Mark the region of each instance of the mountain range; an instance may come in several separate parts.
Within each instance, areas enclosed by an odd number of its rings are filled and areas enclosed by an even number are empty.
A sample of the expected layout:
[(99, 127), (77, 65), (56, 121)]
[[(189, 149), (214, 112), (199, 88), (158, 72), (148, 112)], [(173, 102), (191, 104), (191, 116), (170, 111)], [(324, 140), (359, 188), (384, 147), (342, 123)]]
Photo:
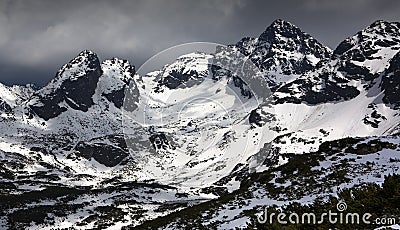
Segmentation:
[[(196, 52), (183, 55), (158, 70), (140, 76), (128, 61), (117, 58), (101, 61), (94, 52), (86, 50), (60, 68), (53, 80), (39, 90), (32, 85), (10, 87), (0, 83), (0, 214), (0, 229), (33, 229), (72, 228), (76, 229), (137, 228), (161, 229), (188, 228), (210, 228), (225, 229), (254, 227), (256, 214), (271, 205), (283, 206), (293, 202), (308, 204), (325, 197), (337, 195), (341, 189), (356, 188), (367, 183), (383, 184), (386, 175), (400, 174), (400, 137), (400, 22), (377, 21), (341, 42), (334, 51), (289, 22), (278, 19), (256, 38), (246, 37), (213, 53)], [(218, 66), (216, 61), (238, 56), (243, 57), (257, 73), (246, 78), (231, 69)]]

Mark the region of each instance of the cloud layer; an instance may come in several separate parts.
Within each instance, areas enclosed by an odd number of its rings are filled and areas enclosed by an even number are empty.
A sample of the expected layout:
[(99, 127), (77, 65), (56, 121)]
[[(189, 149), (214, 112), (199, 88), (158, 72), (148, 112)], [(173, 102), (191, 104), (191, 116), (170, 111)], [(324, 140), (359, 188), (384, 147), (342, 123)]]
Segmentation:
[(71, 59), (83, 49), (92, 49), (103, 59), (117, 56), (128, 60), (138, 66), (154, 54), (171, 46), (187, 42), (202, 41), (227, 44), (235, 42), (245, 36), (258, 36), (273, 20), (280, 18), (290, 21), (329, 46), (333, 48), (343, 39), (361, 29), (377, 19), (400, 21), (400, 1), (388, 0), (379, 1), (367, 0), (348, 1), (344, 0), (333, 1), (327, 0), (275, 1), (214, 0), (198, 1), (172, 0), (101, 1), (79, 1), (37, 0), (33, 1), (13, 0), (0, 0), (0, 82), (8, 84), (19, 84), (34, 83), (42, 85), (49, 81), (61, 65)]

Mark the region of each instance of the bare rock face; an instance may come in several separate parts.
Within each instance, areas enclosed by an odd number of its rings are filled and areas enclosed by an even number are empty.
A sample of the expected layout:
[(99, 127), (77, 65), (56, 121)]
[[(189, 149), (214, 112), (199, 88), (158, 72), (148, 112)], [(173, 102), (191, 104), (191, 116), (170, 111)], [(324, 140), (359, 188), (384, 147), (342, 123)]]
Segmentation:
[(103, 72), (102, 71), (98, 57), (92, 51), (83, 51), (78, 56), (62, 67), (60, 71), (57, 74), (56, 78), (45, 87), (34, 94), (34, 100), (30, 108), (40, 117), (46, 120), (56, 117), (67, 110), (67, 105), (73, 109), (77, 110), (86, 111), (93, 105), (93, 98), (99, 79)]
[(400, 93), (399, 95), (400, 89), (400, 53), (399, 51), (392, 59), (390, 63), (390, 66), (385, 73), (385, 75), (382, 80), (381, 87), (382, 91), (384, 91), (384, 95), (383, 100), (385, 103), (393, 105), (397, 108), (400, 108)]

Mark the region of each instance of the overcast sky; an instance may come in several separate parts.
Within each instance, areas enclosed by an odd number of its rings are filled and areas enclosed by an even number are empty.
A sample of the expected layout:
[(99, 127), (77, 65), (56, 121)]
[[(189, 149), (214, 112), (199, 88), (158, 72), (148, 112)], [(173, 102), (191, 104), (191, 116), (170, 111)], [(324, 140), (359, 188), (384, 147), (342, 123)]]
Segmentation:
[(200, 41), (227, 44), (234, 43), (246, 36), (259, 36), (273, 20), (280, 18), (289, 21), (333, 49), (340, 41), (362, 29), (378, 19), (393, 21), (400, 21), (400, 1), (392, 0), (294, 0), (266, 1), (222, 0), (190, 1), (186, 0), (132, 1), (81, 1), (36, 0), (32, 1), (16, 0), (0, 0), (0, 82), (8, 84), (21, 84), (32, 83), (43, 85), (53, 78), (59, 67), (77, 55), (81, 50), (90, 49), (97, 53), (101, 60), (115, 56), (129, 60), (137, 67), (154, 54), (172, 46), (188, 42)]

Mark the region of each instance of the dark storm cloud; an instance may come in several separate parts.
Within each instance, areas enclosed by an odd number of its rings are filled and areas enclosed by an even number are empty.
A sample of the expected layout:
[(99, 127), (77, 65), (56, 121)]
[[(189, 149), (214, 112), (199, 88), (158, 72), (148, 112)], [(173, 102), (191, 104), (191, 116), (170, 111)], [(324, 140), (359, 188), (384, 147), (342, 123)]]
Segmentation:
[(245, 36), (258, 36), (273, 20), (280, 18), (290, 21), (332, 48), (336, 46), (342, 39), (353, 34), (377, 19), (399, 22), (400, 2), (387, 0), (380, 1), (364, 0), (349, 1), (345, 0), (334, 1), (330, 0), (270, 1), (217, 0), (197, 1), (176, 0), (162, 1), (70, 1), (38, 0), (32, 1), (14, 0), (10, 1), (0, 0), (0, 81), (8, 84), (17, 83), (32, 83), (43, 84), (50, 80), (59, 67), (84, 49), (92, 49), (103, 59), (116, 56), (130, 60), (134, 65), (139, 65), (156, 53), (171, 46), (186, 42), (201, 41), (215, 42), (226, 44), (233, 43)]

